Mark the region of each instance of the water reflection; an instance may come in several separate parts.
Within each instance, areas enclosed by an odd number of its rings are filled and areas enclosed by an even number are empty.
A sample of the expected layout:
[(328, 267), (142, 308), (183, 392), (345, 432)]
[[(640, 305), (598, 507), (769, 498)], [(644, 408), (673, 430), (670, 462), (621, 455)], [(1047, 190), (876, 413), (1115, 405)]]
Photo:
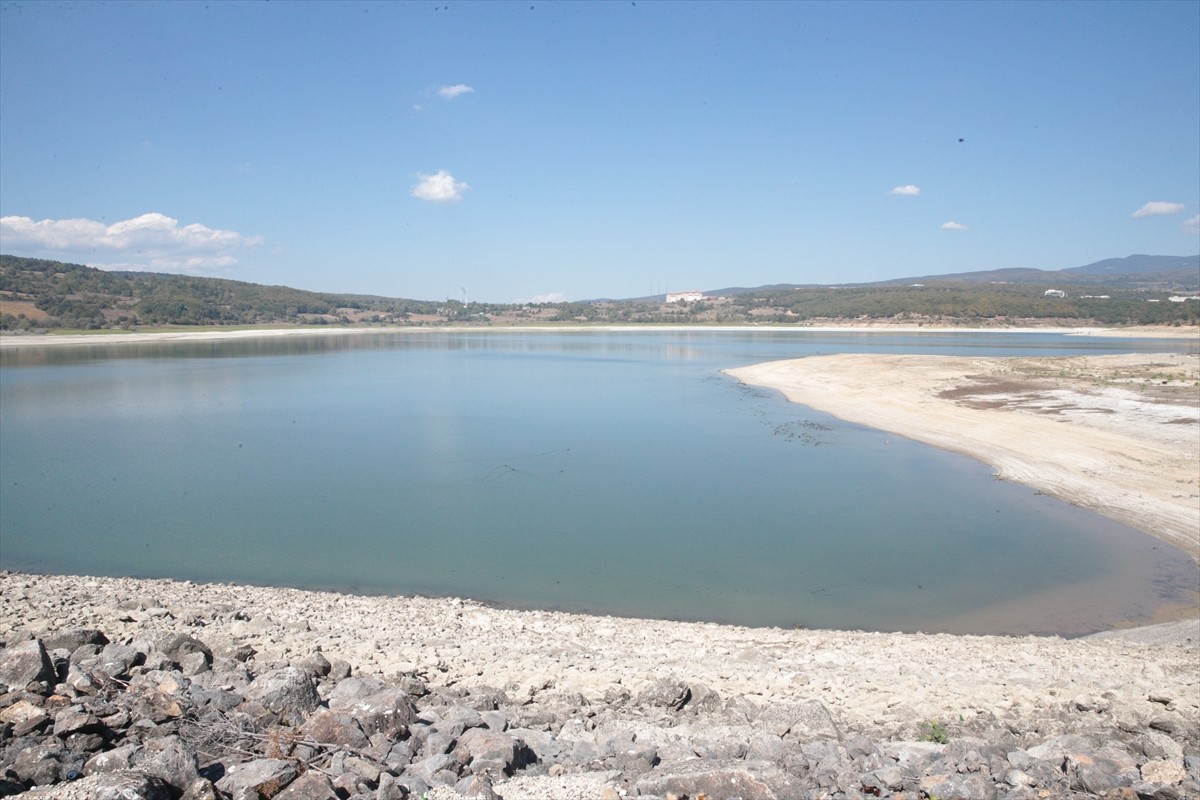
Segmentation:
[(774, 625), (932, 630), (961, 623), (944, 620), (948, 608), (988, 630), (1047, 630), (1061, 623), (1027, 608), (1039, 596), (1061, 609), (1074, 603), (1083, 628), (1157, 605), (1196, 583), (1196, 565), (1138, 532), (993, 478), (985, 465), (842, 422), (731, 381), (719, 369), (773, 359), (852, 351), (1051, 355), (1146, 350), (1146, 343), (1021, 334), (954, 335), (675, 331), (559, 332), (393, 332), (9, 350), (0, 374), (0, 567), (472, 596), (506, 605)]

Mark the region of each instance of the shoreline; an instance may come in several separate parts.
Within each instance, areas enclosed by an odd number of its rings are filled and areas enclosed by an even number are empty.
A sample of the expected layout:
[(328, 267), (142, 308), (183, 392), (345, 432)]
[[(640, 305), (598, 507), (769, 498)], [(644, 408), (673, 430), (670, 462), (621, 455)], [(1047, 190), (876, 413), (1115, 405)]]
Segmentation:
[(554, 333), (687, 331), (708, 332), (845, 333), (885, 334), (992, 334), (1001, 333), (1034, 334), (1040, 333), (1109, 338), (1135, 338), (1194, 339), (1200, 342), (1200, 331), (1175, 327), (1106, 328), (1102, 327), (943, 327), (895, 324), (786, 326), (780, 325), (647, 325), (590, 325), (435, 326), (422, 326), (257, 328), (233, 330), (185, 330), (142, 332), (100, 332), (85, 334), (0, 334), (0, 348), (113, 344), (134, 344), (312, 336), (352, 336), (372, 333), (424, 335), (440, 333)]
[[(360, 595), (167, 580), (0, 573), (0, 642), (16, 651), (102, 632), (116, 653), (145, 653), (146, 664), (129, 669), (128, 697), (103, 697), (105, 704), (176, 699), (178, 722), (156, 716), (139, 737), (172, 735), (182, 725), (201, 723), (201, 702), (212, 696), (249, 714), (305, 675), (320, 686), (313, 713), (323, 718), (348, 706), (333, 702), (347, 679), (363, 726), (401, 699), (417, 704), (397, 735), (411, 746), (391, 768), (392, 782), (423, 778), (412, 795), (444, 800), (462, 797), (457, 779), (424, 767), (459, 763), (430, 746), (464, 735), (464, 724), (436, 742), (436, 731), (474, 715), (491, 735), (525, 742), (536, 757), (527, 769), (494, 771), (486, 785), (506, 800), (579, 800), (702, 790), (715, 797), (734, 780), (778, 779), (785, 788), (751, 796), (808, 796), (813, 773), (826, 754), (837, 756), (837, 781), (858, 788), (884, 763), (912, 767), (912, 775), (895, 779), (955, 796), (970, 755), (988, 745), (1001, 753), (991, 784), (1006, 788), (1010, 752), (1025, 765), (1048, 759), (1035, 783), (1065, 791), (1069, 776), (1060, 769), (1065, 753), (1083, 753), (1075, 759), (1121, 758), (1130, 778), (1189, 789), (1186, 758), (1198, 753), (1200, 702), (1195, 666), (1200, 650), (1200, 622), (1083, 638), (798, 630), (591, 616), (562, 612), (497, 610), (469, 600)], [(265, 744), (231, 757), (204, 753), (228, 774), (246, 759), (282, 757)], [(329, 762), (327, 777), (355, 768), (348, 759)], [(317, 724), (289, 716), (283, 734)], [(52, 714), (41, 715), (46, 740), (55, 744)], [(97, 767), (77, 785), (91, 787), (105, 779)], [(72, 652), (70, 664), (108, 665)], [(21, 723), (34, 711), (28, 702), (14, 707)], [(352, 752), (383, 761), (383, 755), (363, 745)], [(166, 656), (167, 647), (188, 645), (187, 655)], [(332, 747), (366, 740), (321, 738)], [(925, 738), (932, 727), (945, 733), (941, 741)], [(154, 775), (155, 762), (135, 760)], [(307, 796), (299, 783), (290, 796)]]
[[(1200, 528), (1200, 497), (1193, 481), (1186, 498), (1154, 497), (1139, 502), (1147, 487), (1108, 486), (1100, 494), (1070, 478), (1071, 466), (1047, 462), (1048, 452), (1070, 450), (1053, 437), (1071, 429), (1081, 441), (1094, 439), (1101, 433), (1059, 413), (1050, 419), (1018, 410), (972, 409), (959, 399), (939, 397), (947, 391), (961, 391), (970, 381), (1002, 364), (1046, 362), (1037, 358), (950, 358), (939, 356), (856, 355), (824, 356), (726, 370), (734, 379), (783, 391), (791, 399), (854, 422), (895, 433), (992, 464), (1002, 478), (1011, 479), (1134, 527), (1184, 550), (1194, 562), (1200, 561), (1200, 536), (1188, 534)], [(1054, 591), (1011, 603), (1014, 618), (1028, 619), (1022, 608), (1054, 607), (1057, 624), (1018, 627), (998, 624), (989, 610), (960, 615), (952, 611), (933, 629), (969, 633), (981, 631), (1018, 635), (1030, 632), (1077, 636), (1101, 629), (1200, 617), (1200, 612), (1185, 602), (1167, 606), (1167, 595), (1151, 591), (1152, 572), (1125, 577), (1120, 593), (1137, 592), (1136, 612), (1103, 615), (1100, 602), (1087, 601), (1082, 595), (1069, 598), (1076, 616), (1069, 615)], [(515, 331), (521, 333), (690, 330), (728, 331), (732, 328), (681, 326), (544, 327), (510, 328), (338, 328), (168, 332), (52, 337), (46, 345), (106, 345), (119, 336), (114, 344), (314, 336), (352, 336), (373, 333), (416, 335), (473, 333), (484, 336)], [(985, 420), (1004, 420), (999, 443), (1037, 442), (1037, 450), (995, 460), (969, 436), (990, 429)], [(1107, 449), (1146, 463), (1145, 451), (1163, 447), (1151, 432), (1138, 429)], [(859, 362), (859, 384), (840, 382), (845, 376), (825, 368), (843, 358)], [(1088, 359), (1196, 359), (1196, 355), (1167, 354), (1148, 356), (1081, 357)], [(917, 426), (902, 415), (916, 410), (919, 423), (941, 435), (923, 439)], [(798, 399), (788, 393), (790, 380), (820, 394)], [(872, 335), (896, 331), (863, 326), (829, 330)], [(878, 417), (846, 414), (847, 409), (867, 397), (866, 409)], [(1117, 587), (1096, 585), (1090, 590), (1095, 601), (1101, 601)], [(962, 333), (957, 329), (923, 329), (919, 332), (935, 335)], [(1184, 462), (1181, 474), (1197, 472), (1196, 458)], [(3, 337), (37, 345), (47, 338), (40, 337)], [(968, 414), (965, 426), (947, 427), (949, 419)], [(1138, 473), (1138, 463), (1119, 472), (1122, 478)], [(1161, 469), (1143, 482), (1160, 484)], [(1197, 426), (1174, 426), (1172, 432), (1195, 431)], [(799, 376), (789, 371), (802, 368), (821, 368)], [(947, 364), (958, 364), (958, 373), (943, 374)], [(898, 419), (885, 419), (898, 409), (903, 412)], [(894, 386), (897, 375), (910, 385)], [(1057, 333), (1081, 333), (1074, 329), (1056, 329)], [(888, 403), (875, 403), (877, 397), (888, 397)], [(1086, 617), (1094, 622), (1089, 626), (1078, 621)], [(747, 327), (736, 330), (760, 331), (764, 328)], [(1084, 331), (1094, 336), (1101, 328)], [(1105, 415), (1117, 420), (1122, 414)]]
[[(845, 354), (771, 362), (725, 371), (743, 383), (779, 391), (788, 399), (843, 419), (968, 456), (993, 466), (1001, 479), (1011, 480), (1116, 520), (1177, 547), (1200, 563), (1200, 458), (1196, 448), (1200, 406), (1195, 389), (1200, 373), (1200, 358), (1195, 354), (1167, 354), (1033, 358), (983, 358), (948, 356)], [(1179, 371), (1180, 381), (1121, 377), (1139, 369), (1150, 373), (1172, 369)], [(1175, 382), (1176, 397), (1145, 393)]]

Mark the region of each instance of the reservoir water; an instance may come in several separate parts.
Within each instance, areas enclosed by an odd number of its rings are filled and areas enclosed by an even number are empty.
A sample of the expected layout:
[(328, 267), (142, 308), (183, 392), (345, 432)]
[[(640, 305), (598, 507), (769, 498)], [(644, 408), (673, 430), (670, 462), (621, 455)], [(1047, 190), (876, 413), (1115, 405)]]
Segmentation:
[(719, 370), (763, 361), (837, 352), (1052, 355), (1185, 350), (1189, 343), (1033, 334), (909, 334), (639, 330), (596, 332), (391, 332), (170, 343), (4, 348), (0, 357), (0, 568), (27, 571), (155, 577), (388, 593), (463, 596), (507, 606), (762, 625), (895, 630), (1082, 633), (1151, 614), (1162, 603), (1186, 600), (1198, 573), (1184, 554), (1129, 528), (995, 477), (985, 465), (785, 402), (777, 393), (743, 387)]

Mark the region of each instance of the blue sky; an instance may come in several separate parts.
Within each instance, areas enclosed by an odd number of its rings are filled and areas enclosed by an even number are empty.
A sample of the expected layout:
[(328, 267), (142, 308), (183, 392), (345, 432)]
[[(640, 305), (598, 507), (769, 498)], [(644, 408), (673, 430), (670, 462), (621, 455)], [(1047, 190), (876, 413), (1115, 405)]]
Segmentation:
[(316, 290), (500, 302), (642, 296), (653, 292), (781, 283), (838, 283), (1004, 267), (1064, 268), (1136, 253), (1191, 255), (1200, 250), (1200, 3), (872, 3), (458, 2), (4, 2), (0, 8), (0, 251), (114, 268), (185, 272)]

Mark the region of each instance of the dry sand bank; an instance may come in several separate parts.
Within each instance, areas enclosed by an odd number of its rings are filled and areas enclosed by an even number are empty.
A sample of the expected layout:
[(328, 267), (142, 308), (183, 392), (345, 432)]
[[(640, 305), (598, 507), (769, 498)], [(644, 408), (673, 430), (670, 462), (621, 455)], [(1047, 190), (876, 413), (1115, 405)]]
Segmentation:
[(780, 390), (787, 398), (842, 418), (973, 457), (994, 466), (1002, 478), (1018, 481), (1053, 496), (1116, 519), (1177, 546), (1200, 560), (1200, 356), (1193, 353), (1042, 358), (984, 358), (908, 355), (843, 354), (774, 362), (728, 371), (742, 382)]
[(890, 333), (955, 334), (988, 333), (1034, 333), (1127, 338), (1198, 338), (1200, 332), (1188, 328), (1146, 326), (1131, 328), (998, 327), (988, 328), (940, 327), (908, 324), (877, 323), (873, 324), (827, 324), (807, 326), (743, 325), (739, 326), (683, 325), (519, 325), (479, 327), (437, 326), (263, 328), (239, 330), (178, 330), (174, 331), (79, 334), (0, 334), (0, 347), (24, 347), (146, 343), (305, 336), (348, 336), (375, 333), (409, 333), (424, 334), (458, 332), (486, 333), (491, 332), (590, 332), (737, 331)]

